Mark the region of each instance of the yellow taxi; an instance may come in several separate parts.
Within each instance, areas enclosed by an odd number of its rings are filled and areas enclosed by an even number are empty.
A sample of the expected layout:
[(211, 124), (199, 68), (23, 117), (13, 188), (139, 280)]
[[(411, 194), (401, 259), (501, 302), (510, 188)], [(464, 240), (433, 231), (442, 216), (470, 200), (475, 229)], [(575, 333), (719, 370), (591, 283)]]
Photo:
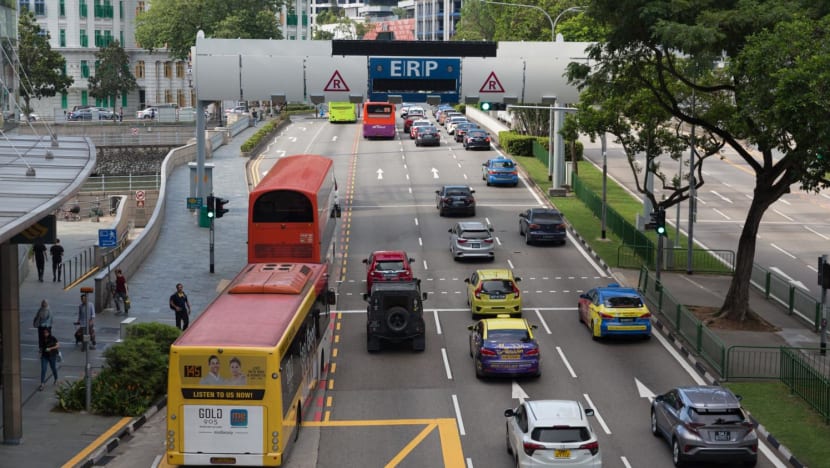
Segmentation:
[(473, 319), (483, 316), (497, 316), (501, 314), (507, 314), (513, 317), (521, 317), (522, 311), (522, 303), (521, 292), (516, 284), (522, 279), (515, 277), (510, 269), (484, 269), (475, 271), (469, 278), (464, 280), (467, 285), (467, 303), (470, 307)]

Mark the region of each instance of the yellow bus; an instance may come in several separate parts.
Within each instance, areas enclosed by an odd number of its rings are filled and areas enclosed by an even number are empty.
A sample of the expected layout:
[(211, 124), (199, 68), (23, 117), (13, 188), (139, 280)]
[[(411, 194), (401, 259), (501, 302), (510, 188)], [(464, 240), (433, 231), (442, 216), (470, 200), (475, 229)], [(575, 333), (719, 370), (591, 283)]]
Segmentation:
[(260, 263), (248, 265), (171, 346), (168, 386), (166, 461), (172, 465), (280, 466), (297, 436), (303, 417), (303, 409), (308, 407), (314, 390), (327, 371), (332, 341), (329, 306), (334, 303), (334, 292), (328, 289), (325, 264)]
[(328, 104), (329, 116), (329, 121), (335, 123), (340, 123), (344, 122), (353, 123), (357, 121), (356, 109), (355, 104), (348, 102), (331, 102)]

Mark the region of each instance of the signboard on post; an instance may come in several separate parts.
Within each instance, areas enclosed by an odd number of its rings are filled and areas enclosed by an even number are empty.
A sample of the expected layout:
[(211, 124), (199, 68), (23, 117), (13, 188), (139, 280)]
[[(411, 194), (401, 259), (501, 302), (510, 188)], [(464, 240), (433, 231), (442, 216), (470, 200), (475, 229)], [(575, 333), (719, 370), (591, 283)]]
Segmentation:
[(117, 244), (117, 236), (116, 229), (99, 229), (98, 233), (99, 235), (99, 247), (115, 247)]

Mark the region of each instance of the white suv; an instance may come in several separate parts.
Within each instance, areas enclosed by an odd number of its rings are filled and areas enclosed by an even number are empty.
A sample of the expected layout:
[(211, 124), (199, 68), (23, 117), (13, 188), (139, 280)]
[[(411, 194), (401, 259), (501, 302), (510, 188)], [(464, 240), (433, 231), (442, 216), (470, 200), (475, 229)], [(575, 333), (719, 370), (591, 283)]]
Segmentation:
[(546, 467), (573, 466), (598, 468), (602, 466), (598, 440), (587, 419), (594, 414), (593, 409), (584, 409), (579, 402), (570, 400), (530, 400), (522, 402), (517, 408), (505, 410), (507, 439), (507, 449), (514, 457), (517, 467)]

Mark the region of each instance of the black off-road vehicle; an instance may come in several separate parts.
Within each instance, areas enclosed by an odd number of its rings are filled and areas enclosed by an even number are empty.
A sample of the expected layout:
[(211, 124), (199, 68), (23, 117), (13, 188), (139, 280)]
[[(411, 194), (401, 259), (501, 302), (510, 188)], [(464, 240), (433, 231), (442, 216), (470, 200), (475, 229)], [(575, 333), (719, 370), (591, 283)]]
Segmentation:
[(427, 299), (427, 294), (420, 291), (420, 279), (410, 281), (382, 282), (374, 283), (370, 293), (362, 295), (368, 303), (367, 312), (367, 348), (369, 352), (378, 352), (381, 348), (381, 340), (395, 343), (412, 340), (412, 351), (423, 351), (425, 347), (425, 324), (423, 316), (423, 301)]

